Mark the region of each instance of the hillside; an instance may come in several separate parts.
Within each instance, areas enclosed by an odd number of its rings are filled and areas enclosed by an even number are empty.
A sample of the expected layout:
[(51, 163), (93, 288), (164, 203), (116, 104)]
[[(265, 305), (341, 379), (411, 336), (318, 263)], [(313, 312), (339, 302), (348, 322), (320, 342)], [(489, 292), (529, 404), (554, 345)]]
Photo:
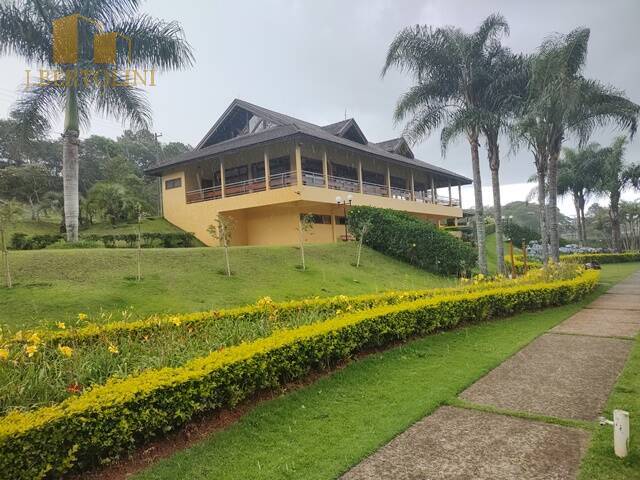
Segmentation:
[(122, 310), (129, 309), (134, 317), (163, 312), (184, 312), (249, 304), (264, 296), (279, 300), (318, 296), (349, 295), (395, 289), (415, 289), (449, 285), (453, 280), (428, 273), (368, 249), (363, 250), (362, 266), (356, 269), (352, 264), (355, 259), (355, 243), (343, 244), (311, 245), (306, 246), (308, 271), (302, 272), (297, 267), (300, 263), (299, 249), (292, 247), (235, 247), (230, 250), (231, 265), (235, 275), (229, 278), (221, 274), (223, 267), (223, 251), (219, 248), (164, 249), (145, 249), (142, 253), (143, 282), (135, 282), (136, 251), (128, 249), (94, 249), (17, 251), (10, 254), (15, 286), (11, 291), (0, 287), (0, 324), (8, 324), (12, 329), (35, 325), (42, 322), (73, 321), (81, 311), (95, 318), (102, 311), (113, 314), (113, 319), (120, 319)]

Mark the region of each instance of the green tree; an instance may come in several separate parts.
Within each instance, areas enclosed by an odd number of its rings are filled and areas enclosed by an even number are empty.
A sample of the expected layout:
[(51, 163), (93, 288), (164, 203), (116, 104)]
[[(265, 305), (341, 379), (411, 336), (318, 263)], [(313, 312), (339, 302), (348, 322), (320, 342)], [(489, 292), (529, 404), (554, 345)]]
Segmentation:
[(527, 100), (524, 104), (522, 119), (518, 128), (534, 156), (538, 177), (541, 226), (542, 233), (546, 230), (544, 199), (548, 198), (548, 222), (551, 256), (555, 261), (559, 261), (559, 218), (557, 205), (558, 187), (558, 162), (566, 135), (570, 133), (576, 135), (581, 145), (585, 145), (595, 128), (612, 123), (635, 134), (640, 107), (626, 98), (624, 92), (594, 80), (586, 79), (583, 75), (587, 54), (590, 31), (585, 28), (579, 28), (565, 35), (552, 35), (542, 43), (538, 53), (531, 58)]
[[(178, 23), (161, 21), (144, 14), (138, 14), (140, 0), (111, 0), (78, 2), (74, 0), (35, 0), (28, 2), (9, 2), (0, 4), (0, 52), (22, 57), (26, 62), (63, 70), (62, 78), (35, 84), (18, 101), (15, 111), (16, 117), (27, 132), (47, 129), (54, 114), (61, 108), (64, 112), (63, 151), (63, 176), (65, 221), (68, 241), (78, 241), (79, 203), (78, 178), (79, 162), (78, 141), (81, 125), (87, 124), (92, 110), (102, 114), (129, 121), (133, 128), (147, 128), (151, 117), (150, 108), (141, 90), (132, 86), (120, 86), (127, 83), (121, 74), (124, 69), (153, 67), (162, 70), (180, 69), (192, 64), (192, 52)], [(95, 64), (92, 60), (94, 26), (82, 23), (78, 37), (79, 60), (76, 64), (58, 65), (54, 63), (52, 20), (73, 14), (78, 14), (99, 21), (106, 31), (118, 32), (132, 40), (130, 53), (127, 42), (118, 42), (115, 64)], [(111, 79), (102, 82), (78, 81), (76, 71), (93, 70), (96, 78)]]
[(46, 168), (37, 164), (27, 164), (20, 166), (10, 166), (0, 170), (0, 197), (7, 199), (14, 199), (21, 202), (29, 204), (31, 213), (31, 218), (36, 221), (40, 219), (40, 212), (43, 206), (42, 201), (45, 193), (56, 188), (58, 183), (58, 179), (50, 175)]
[(587, 239), (585, 209), (586, 203), (594, 192), (596, 192), (602, 166), (599, 144), (589, 144), (586, 148), (576, 150), (569, 148), (563, 148), (564, 157), (558, 162), (558, 192), (559, 196), (571, 195), (576, 213), (576, 227), (579, 246), (585, 245)]
[(208, 226), (207, 230), (211, 236), (219, 241), (224, 251), (226, 271), (226, 276), (231, 277), (232, 273), (230, 266), (229, 253), (229, 247), (232, 237), (235, 224), (232, 218), (219, 213), (215, 219), (215, 223)]
[(314, 225), (314, 214), (301, 214), (299, 217), (298, 234), (299, 232), (299, 242), (301, 257), (301, 266), (303, 271), (306, 271), (306, 261), (305, 257), (304, 244), (305, 240), (304, 237), (305, 233), (311, 231)]
[(4, 202), (0, 201), (0, 246), (3, 254), (6, 288), (12, 288), (12, 280), (9, 259), (9, 253), (7, 243), (8, 239), (6, 237), (7, 229), (20, 218), (22, 211), (21, 206), (16, 202), (12, 200)]
[(489, 84), (488, 71), (489, 57), (500, 36), (508, 33), (508, 26), (503, 16), (494, 14), (486, 18), (475, 32), (469, 34), (452, 27), (433, 28), (428, 26), (418, 26), (406, 28), (399, 32), (389, 47), (383, 71), (383, 76), (392, 66), (409, 73), (415, 83), (399, 100), (395, 112), (396, 122), (409, 118), (404, 132), (414, 143), (442, 126), (441, 141), (444, 155), (447, 146), (453, 139), (461, 135), (466, 137), (470, 145), (475, 199), (475, 223), (477, 231), (478, 265), (482, 273), (488, 273), (485, 240), (485, 232), (479, 154), (479, 138), (482, 130), (481, 113), (481, 96)]
[(603, 149), (603, 164), (597, 188), (602, 193), (608, 195), (609, 199), (609, 214), (611, 225), (611, 241), (612, 247), (617, 253), (623, 250), (622, 242), (620, 216), (620, 201), (622, 193), (626, 190), (630, 188), (640, 189), (640, 164), (625, 164), (624, 157), (628, 140), (625, 136), (620, 136), (615, 139), (611, 146)]

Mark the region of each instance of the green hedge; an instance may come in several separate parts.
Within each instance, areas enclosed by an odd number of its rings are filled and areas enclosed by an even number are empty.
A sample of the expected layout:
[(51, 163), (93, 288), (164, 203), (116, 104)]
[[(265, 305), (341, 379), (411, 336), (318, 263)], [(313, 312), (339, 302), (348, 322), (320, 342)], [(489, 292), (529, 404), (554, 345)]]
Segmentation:
[(0, 420), (0, 470), (6, 478), (18, 479), (58, 478), (67, 472), (80, 471), (116, 459), (133, 448), (179, 427), (198, 414), (220, 408), (229, 408), (258, 391), (275, 387), (304, 376), (313, 370), (328, 368), (363, 351), (389, 345), (416, 335), (425, 335), (440, 329), (452, 328), (463, 322), (474, 322), (573, 301), (592, 291), (597, 281), (597, 272), (588, 271), (575, 279), (448, 296), (391, 306), (340, 316), (330, 320), (290, 330), (284, 330), (266, 338), (222, 350), (189, 362), (182, 367), (146, 371), (136, 376), (121, 379), (115, 378), (80, 395), (53, 406), (26, 413), (12, 412)]
[[(147, 248), (155, 247), (166, 248), (186, 248), (195, 246), (196, 242), (194, 234), (186, 232), (147, 232), (141, 234), (142, 247)], [(94, 244), (90, 246), (103, 246), (107, 248), (114, 248), (118, 247), (129, 248), (137, 247), (137, 233), (127, 234), (107, 234), (99, 235), (95, 234), (81, 235), (81, 242), (77, 244), (68, 244), (68, 248), (87, 248), (88, 244), (83, 244), (82, 241)], [(64, 240), (64, 235), (35, 235), (29, 236), (24, 233), (17, 232), (11, 236), (10, 247), (15, 250), (34, 250), (46, 248), (55, 245), (59, 248), (64, 248), (64, 246), (55, 244)]]
[(426, 270), (440, 274), (461, 274), (469, 271), (475, 266), (477, 257), (475, 250), (470, 245), (439, 229), (434, 224), (419, 219), (403, 212), (399, 212), (394, 210), (363, 206), (351, 207), (348, 213), (348, 225), (354, 235), (358, 237), (365, 223), (370, 226), (364, 237), (364, 244), (382, 253), (402, 260)]
[(638, 262), (640, 261), (640, 252), (628, 252), (626, 253), (610, 253), (588, 254), (577, 254), (563, 255), (560, 257), (561, 261), (584, 264), (585, 263), (597, 262), (601, 264), (615, 263)]

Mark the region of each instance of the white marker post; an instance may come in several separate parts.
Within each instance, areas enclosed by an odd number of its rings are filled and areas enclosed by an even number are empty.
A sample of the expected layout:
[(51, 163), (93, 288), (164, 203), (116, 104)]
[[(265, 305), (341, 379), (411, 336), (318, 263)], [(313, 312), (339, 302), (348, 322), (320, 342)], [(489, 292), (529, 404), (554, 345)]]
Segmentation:
[(613, 411), (613, 421), (607, 419), (603, 417), (600, 417), (600, 425), (612, 425), (614, 432), (614, 451), (617, 457), (621, 458), (625, 458), (628, 453), (630, 434), (629, 412), (617, 409)]

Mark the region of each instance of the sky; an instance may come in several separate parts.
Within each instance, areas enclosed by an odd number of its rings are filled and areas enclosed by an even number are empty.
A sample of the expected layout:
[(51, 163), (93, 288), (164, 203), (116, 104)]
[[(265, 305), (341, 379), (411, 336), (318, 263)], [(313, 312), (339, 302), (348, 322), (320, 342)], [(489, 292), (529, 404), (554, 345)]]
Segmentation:
[[(195, 146), (232, 100), (238, 98), (323, 126), (353, 116), (371, 142), (400, 136), (404, 125), (394, 123), (392, 115), (397, 98), (410, 86), (409, 78), (394, 71), (382, 78), (380, 74), (388, 46), (398, 31), (407, 26), (421, 24), (437, 26), (454, 25), (471, 32), (489, 14), (497, 12), (505, 16), (510, 26), (510, 35), (502, 42), (516, 52), (534, 52), (544, 38), (555, 32), (566, 33), (577, 27), (585, 26), (592, 29), (585, 75), (624, 90), (630, 99), (640, 104), (640, 30), (636, 27), (640, 14), (640, 0), (458, 0), (233, 0), (192, 0), (185, 2), (170, 0), (150, 0), (142, 4), (142, 11), (162, 19), (180, 21), (195, 53), (195, 65), (187, 71), (159, 73), (156, 87), (146, 87), (155, 117), (152, 130), (162, 135), (162, 142), (181, 141)], [(524, 199), (531, 188), (525, 181), (534, 173), (532, 155), (525, 150), (513, 151), (503, 139), (501, 176), (503, 203)], [(413, 147), (417, 158), (471, 177), (469, 148), (464, 139), (452, 146), (444, 159), (440, 152), (439, 131)], [(0, 59), (0, 116), (7, 115), (25, 80), (25, 68), (37, 70), (38, 66), (25, 64), (22, 60), (6, 56)], [(122, 125), (114, 119), (94, 117), (90, 130), (82, 132), (82, 136), (97, 134), (114, 137), (121, 133)], [(486, 160), (482, 165), (484, 204), (491, 205), (489, 170)], [(620, 133), (609, 128), (597, 131), (592, 140), (606, 145)], [(640, 138), (628, 146), (627, 161), (640, 161)], [(473, 203), (471, 186), (463, 188), (463, 206), (470, 207)], [(560, 205), (564, 213), (573, 214), (572, 204), (567, 200)], [(51, 133), (57, 135), (62, 128), (59, 122)], [(565, 145), (575, 147), (575, 139), (569, 138)], [(625, 199), (637, 198), (639, 194), (627, 193)], [(486, 158), (484, 147), (480, 154)]]

